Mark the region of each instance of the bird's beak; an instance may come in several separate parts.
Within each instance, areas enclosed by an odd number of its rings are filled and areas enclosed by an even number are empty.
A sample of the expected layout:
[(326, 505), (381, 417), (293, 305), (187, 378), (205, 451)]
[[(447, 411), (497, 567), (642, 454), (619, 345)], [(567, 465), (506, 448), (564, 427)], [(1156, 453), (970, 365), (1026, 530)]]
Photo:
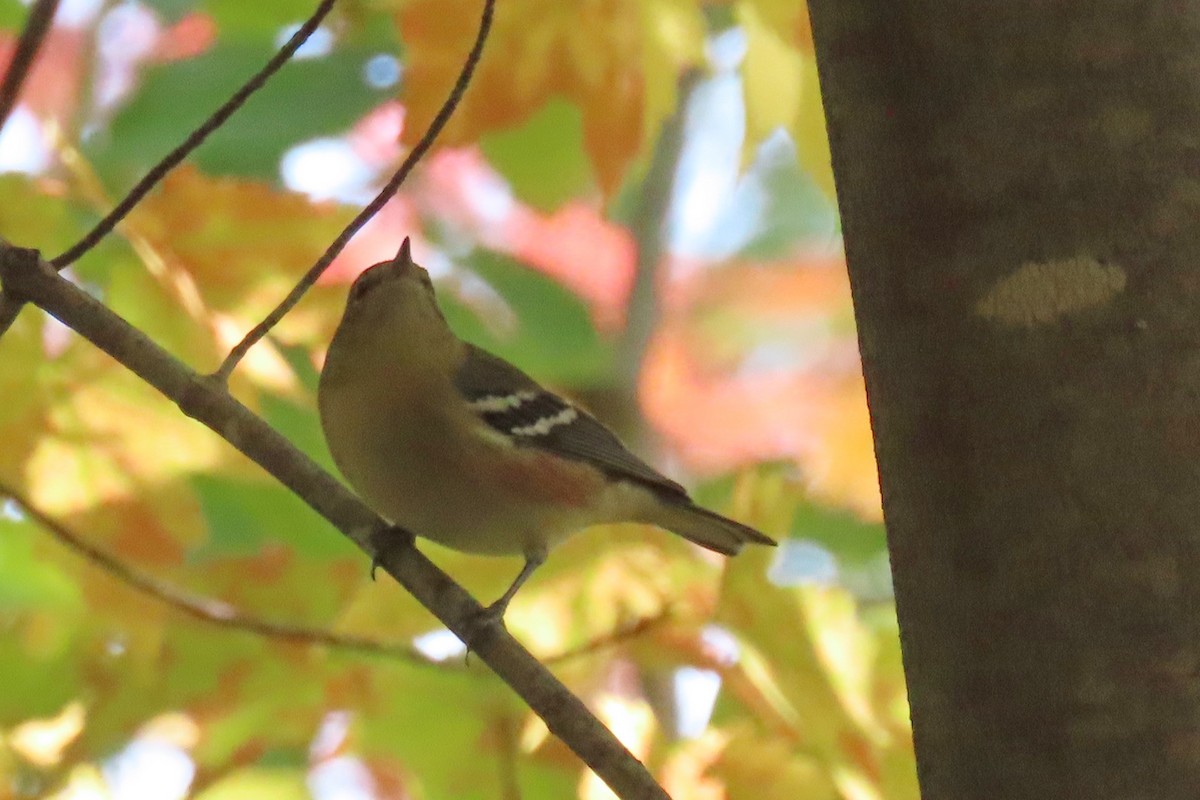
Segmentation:
[(406, 236), (403, 241), (396, 256), (393, 258), (393, 264), (398, 268), (402, 270), (414, 265), (411, 253), (411, 247), (410, 238)]

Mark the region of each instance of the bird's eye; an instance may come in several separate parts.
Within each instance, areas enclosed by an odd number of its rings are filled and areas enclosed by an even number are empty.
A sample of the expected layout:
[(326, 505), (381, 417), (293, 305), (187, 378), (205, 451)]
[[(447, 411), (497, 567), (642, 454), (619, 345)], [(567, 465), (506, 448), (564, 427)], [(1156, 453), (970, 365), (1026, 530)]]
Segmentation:
[(383, 272), (376, 266), (370, 268), (359, 275), (351, 287), (349, 296), (351, 301), (355, 301), (360, 299), (366, 295), (372, 288), (380, 283), (385, 276)]
[(359, 300), (367, 291), (369, 282), (361, 279), (355, 281), (350, 290), (350, 300)]

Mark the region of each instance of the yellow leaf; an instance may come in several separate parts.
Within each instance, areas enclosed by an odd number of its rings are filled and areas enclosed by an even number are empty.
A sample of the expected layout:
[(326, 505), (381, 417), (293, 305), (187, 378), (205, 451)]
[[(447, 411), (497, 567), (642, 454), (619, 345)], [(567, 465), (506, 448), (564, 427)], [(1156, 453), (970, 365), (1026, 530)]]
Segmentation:
[(646, 44), (642, 47), (645, 102), (644, 125), (645, 135), (650, 138), (656, 134), (663, 121), (673, 113), (677, 104), (678, 79), (685, 68), (702, 63), (705, 32), (702, 18), (695, 11), (695, 3), (691, 0), (645, 0), (639, 7)]
[(5, 443), (0, 449), (0, 478), (17, 488), (23, 485), (22, 473), (25, 461), (35, 449), (46, 424), (47, 408), (38, 391), (43, 385), (53, 382), (57, 370), (54, 362), (46, 363), (45, 325), (55, 325), (39, 310), (27, 308), (17, 317), (12, 327), (0, 340), (0, 397), (6, 399), (0, 405), (0, 440)]
[[(884, 696), (894, 677), (878, 657), (895, 635), (895, 629), (873, 630), (863, 622), (851, 596), (839, 587), (764, 587), (760, 574), (768, 555), (756, 551), (744, 554), (727, 568), (718, 618), (745, 645), (738, 671), (728, 673), (730, 690), (761, 723), (781, 736), (779, 758), (790, 752), (795, 759), (803, 753), (843, 795), (861, 799), (877, 797), (882, 766), (908, 751), (908, 731), (891, 720), (891, 697)], [(751, 684), (740, 691), (733, 678), (744, 679)], [(745, 700), (765, 699), (769, 705)]]
[(807, 4), (793, 0), (743, 0), (742, 5), (752, 7), (756, 16), (772, 29), (778, 37), (788, 42), (795, 47), (810, 55), (813, 51), (813, 42)]
[(816, 59), (810, 54), (802, 58), (802, 75), (804, 90), (801, 95), (799, 107), (791, 129), (796, 144), (800, 163), (808, 172), (818, 187), (832, 200), (836, 200), (833, 172), (824, 111), (819, 88)]
[(795, 46), (778, 35), (778, 31), (763, 19), (756, 4), (744, 3), (737, 7), (737, 18), (747, 38), (747, 50), (742, 69), (746, 113), (747, 142), (757, 144), (777, 128), (790, 126), (799, 113), (801, 95), (807, 90), (802, 72), (803, 55)]
[(201, 540), (205, 529), (197, 505), (181, 476), (226, 463), (231, 452), (216, 436), (187, 419), (146, 384), (87, 343), (71, 337), (64, 350), (55, 354), (43, 345), (43, 325), (51, 325), (39, 311), (26, 310), (0, 343), (0, 361), (14, 369), (0, 371), (0, 390), (14, 380), (0, 415), (0, 479), (24, 492), (35, 506), (134, 560), (151, 563), (179, 563), (186, 543)]
[[(94, 541), (107, 542), (123, 557), (146, 563), (180, 563), (185, 545), (202, 540), (205, 530), (197, 502), (181, 477), (216, 466), (230, 454), (217, 436), (183, 417), (149, 387), (117, 365), (111, 362), (63, 374), (55, 387), (44, 387), (45, 416), (35, 447), (18, 467), (31, 499), (40, 509), (87, 533)], [(79, 354), (84, 363), (108, 359), (97, 351)]]
[[(205, 319), (222, 350), (274, 308), (350, 219), (350, 211), (328, 203), (315, 204), (301, 195), (279, 190), (262, 182), (207, 176), (187, 166), (170, 173), (159, 190), (144, 201), (130, 218), (131, 229), (149, 250), (148, 267), (160, 284), (166, 286), (182, 310)], [(284, 341), (313, 345), (328, 341), (343, 301), (342, 290), (318, 287), (271, 332)]]
[(756, 732), (748, 724), (736, 728), (712, 771), (715, 775), (724, 780), (727, 796), (730, 800), (790, 800), (797, 797), (806, 800), (834, 800), (839, 797), (837, 789), (823, 765), (816, 759), (799, 751), (795, 744), (782, 737)]
[(747, 127), (746, 145), (748, 149), (754, 148), (777, 129), (785, 129), (791, 134), (797, 148), (800, 163), (808, 170), (815, 183), (831, 200), (835, 197), (826, 128), (815, 59), (805, 3), (773, 0), (748, 0), (737, 5), (736, 16), (747, 38), (747, 53), (742, 67)]
[(12, 728), (8, 736), (7, 744), (29, 762), (44, 769), (61, 763), (66, 750), (78, 737), (84, 729), (86, 714), (83, 704), (76, 699), (66, 705), (59, 714), (49, 718), (27, 720)]
[[(692, 0), (506, 0), (497, 5), (492, 33), (472, 84), (443, 135), (446, 143), (473, 143), (483, 134), (525, 121), (551, 97), (559, 96), (579, 106), (583, 113), (585, 148), (605, 193), (615, 191), (633, 158), (656, 135), (659, 124), (675, 108), (675, 84), (684, 68), (700, 62), (704, 29), (702, 13)], [(413, 143), (424, 133), (454, 81), (477, 30), (480, 0), (415, 0), (402, 6), (396, 20), (407, 49), (405, 142)]]
[(804, 608), (804, 616), (817, 654), (834, 690), (848, 714), (871, 740), (882, 744), (888, 735), (877, 719), (872, 703), (872, 685), (876, 646), (870, 633), (859, 620), (856, 605), (848, 592), (839, 589), (808, 587), (797, 590), (798, 600)]

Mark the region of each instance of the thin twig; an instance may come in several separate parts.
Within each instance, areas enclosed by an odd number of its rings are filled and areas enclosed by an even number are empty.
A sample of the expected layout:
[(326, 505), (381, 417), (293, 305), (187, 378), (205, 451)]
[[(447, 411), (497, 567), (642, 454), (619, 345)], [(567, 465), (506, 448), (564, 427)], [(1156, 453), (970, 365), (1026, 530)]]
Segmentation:
[(101, 220), (78, 242), (66, 251), (51, 260), (56, 269), (61, 269), (73, 263), (105, 237), (165, 175), (181, 162), (230, 117), (257, 90), (294, 55), (330, 12), (336, 0), (321, 0), (316, 10), (270, 60), (176, 148), (169, 153), (140, 180), (107, 216)]
[[(30, 10), (9, 66), (0, 85), (0, 130), (4, 127), (16, 104), (37, 54), (51, 25), (60, 0), (36, 0)], [(0, 291), (0, 338), (10, 328), (23, 306), (23, 302)]]
[(670, 212), (683, 147), (685, 119), (691, 99), (703, 76), (699, 70), (692, 69), (685, 72), (678, 81), (676, 110), (662, 125), (651, 161), (641, 185), (640, 199), (628, 223), (637, 245), (635, 280), (626, 309), (626, 323), (617, 348), (617, 382), (631, 407), (636, 407), (636, 388), (647, 346), (660, 317), (659, 287), (661, 266), (666, 252), (665, 225)]
[(569, 746), (623, 800), (670, 800), (643, 764), (558, 680), (500, 625), (485, 623), (482, 607), (405, 538), (397, 537), (395, 545), (376, 553), (373, 534), (387, 524), (312, 460), (228, 393), (224, 386), (194, 372), (94, 298), (61, 276), (33, 250), (0, 244), (0, 283), (43, 309), (122, 364), (178, 405), (184, 414), (204, 424), (274, 476), (363, 550), (463, 641), (544, 720), (549, 730)]
[(661, 318), (660, 287), (665, 257), (665, 224), (670, 211), (684, 138), (684, 119), (690, 100), (703, 75), (697, 70), (688, 70), (678, 80), (676, 111), (662, 123), (650, 161), (640, 182), (637, 201), (624, 219), (635, 243), (635, 261), (634, 282), (625, 305), (624, 327), (616, 344), (612, 382), (586, 391), (585, 400), (590, 410), (619, 432), (621, 438), (640, 452), (652, 452), (659, 443), (642, 415), (637, 389), (648, 345)]
[[(384, 641), (368, 637), (334, 632), (327, 629), (273, 621), (248, 614), (221, 600), (190, 593), (138, 571), (114, 556), (94, 546), (34, 504), (21, 492), (0, 480), (0, 497), (8, 497), (18, 505), (23, 513), (34, 520), (61, 544), (123, 584), (196, 620), (222, 628), (249, 633), (268, 638), (404, 660), (417, 665), (445, 669), (457, 669), (457, 662), (432, 660), (411, 644)], [(643, 617), (575, 647), (543, 659), (546, 665), (561, 663), (601, 651), (641, 635), (669, 619), (671, 613), (667, 609), (657, 615)]]
[(674, 618), (674, 610), (668, 606), (658, 613), (650, 616), (641, 617), (612, 631), (557, 654), (544, 657), (541, 661), (547, 666), (552, 666), (601, 651), (641, 636), (655, 629)]
[(6, 123), (18, 99), (31, 67), (50, 28), (60, 0), (36, 0), (30, 10), (23, 29), (18, 40), (13, 57), (0, 85), (0, 129)]
[(234, 347), (212, 377), (224, 384), (238, 364), (252, 347), (260, 341), (298, 302), (344, 248), (349, 241), (395, 194), (413, 169), (431, 147), (438, 135), (449, 119), (465, 92), (480, 57), (492, 23), (495, 0), (484, 0), (478, 32), (474, 43), (465, 60), (461, 71), (450, 93), (424, 134), (397, 170), (376, 196), (337, 237), (279, 305), (273, 310)]
[(497, 761), (499, 776), (501, 800), (522, 800), (517, 766), (519, 751), (519, 719), (512, 714), (503, 714), (495, 723), (495, 734), (500, 741), (497, 743)]
[(219, 627), (302, 644), (314, 644), (339, 649), (403, 659), (424, 666), (439, 666), (411, 645), (381, 641), (367, 637), (336, 633), (327, 629), (271, 621), (248, 614), (223, 601), (186, 592), (175, 586), (137, 571), (117, 558), (91, 544), (41, 510), (15, 489), (0, 481), (0, 495), (8, 495), (30, 517), (62, 544), (122, 583), (196, 620)]

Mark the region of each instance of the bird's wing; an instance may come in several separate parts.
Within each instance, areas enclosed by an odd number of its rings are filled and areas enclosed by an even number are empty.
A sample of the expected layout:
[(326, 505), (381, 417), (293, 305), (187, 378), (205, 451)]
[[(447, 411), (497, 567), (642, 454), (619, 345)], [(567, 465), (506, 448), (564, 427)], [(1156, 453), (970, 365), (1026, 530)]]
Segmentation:
[(564, 458), (588, 462), (613, 478), (635, 481), (670, 499), (687, 500), (687, 494), (683, 487), (664, 476), (626, 449), (615, 434), (589, 414), (544, 388), (519, 369), (506, 361), (472, 345), (468, 345), (467, 357), (456, 375), (456, 386), (482, 421), (493, 429), (507, 436), (519, 446), (537, 447)]

